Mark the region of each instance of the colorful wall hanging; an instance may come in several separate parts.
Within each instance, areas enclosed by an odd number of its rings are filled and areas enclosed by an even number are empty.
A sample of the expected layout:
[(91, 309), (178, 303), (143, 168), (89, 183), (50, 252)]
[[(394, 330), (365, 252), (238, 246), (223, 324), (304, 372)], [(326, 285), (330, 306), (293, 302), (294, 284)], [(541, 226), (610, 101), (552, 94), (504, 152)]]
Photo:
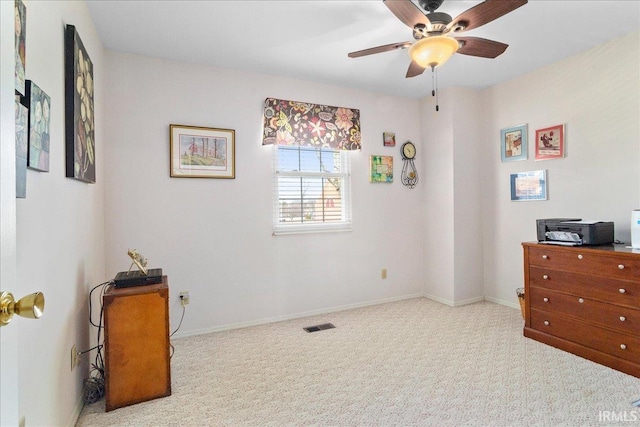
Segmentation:
[(391, 156), (372, 155), (370, 158), (370, 182), (375, 183), (393, 183), (393, 157)]

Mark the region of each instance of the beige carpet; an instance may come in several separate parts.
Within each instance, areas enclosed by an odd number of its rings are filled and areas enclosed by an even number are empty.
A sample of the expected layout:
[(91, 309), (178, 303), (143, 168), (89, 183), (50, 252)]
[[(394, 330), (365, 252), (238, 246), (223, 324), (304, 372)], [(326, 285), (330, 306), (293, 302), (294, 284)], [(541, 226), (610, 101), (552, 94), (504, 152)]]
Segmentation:
[[(419, 298), (290, 321), (174, 340), (175, 352), (172, 361), (172, 396), (104, 413), (104, 400), (84, 407), (77, 426), (452, 426), (575, 426), (640, 425), (640, 409), (630, 403), (640, 398), (640, 379), (630, 376), (523, 337), (523, 321), (518, 310), (487, 302), (452, 308), (424, 298)], [(307, 334), (302, 327), (332, 322), (337, 328)]]

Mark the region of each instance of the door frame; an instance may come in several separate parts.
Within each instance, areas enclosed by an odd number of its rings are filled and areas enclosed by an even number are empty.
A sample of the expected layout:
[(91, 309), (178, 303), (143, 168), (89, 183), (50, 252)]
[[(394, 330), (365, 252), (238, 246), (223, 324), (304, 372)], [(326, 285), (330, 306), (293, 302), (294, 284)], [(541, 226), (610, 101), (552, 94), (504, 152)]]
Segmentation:
[[(20, 293), (17, 284), (16, 238), (15, 127), (15, 84), (14, 1), (0, 1), (0, 83), (0, 223), (0, 290), (12, 293), (16, 295)], [(0, 328), (0, 426), (14, 426), (19, 424), (19, 399), (18, 326), (13, 323)]]

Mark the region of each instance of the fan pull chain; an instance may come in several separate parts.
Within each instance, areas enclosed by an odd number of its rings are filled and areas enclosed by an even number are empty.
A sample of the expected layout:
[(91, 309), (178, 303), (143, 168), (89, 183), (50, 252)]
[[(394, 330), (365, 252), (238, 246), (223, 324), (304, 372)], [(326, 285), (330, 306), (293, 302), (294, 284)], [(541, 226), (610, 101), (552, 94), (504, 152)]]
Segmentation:
[(432, 65), (431, 67), (432, 73), (432, 96), (436, 98), (436, 111), (439, 111), (438, 87), (437, 82), (437, 74), (436, 67)]

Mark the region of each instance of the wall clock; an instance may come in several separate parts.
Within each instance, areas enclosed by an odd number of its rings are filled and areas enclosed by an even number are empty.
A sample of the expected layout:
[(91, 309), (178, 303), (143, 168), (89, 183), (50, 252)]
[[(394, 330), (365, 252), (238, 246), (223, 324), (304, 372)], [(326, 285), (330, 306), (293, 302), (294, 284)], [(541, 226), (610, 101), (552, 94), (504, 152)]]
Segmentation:
[(408, 141), (402, 145), (401, 149), (401, 153), (403, 161), (403, 167), (401, 176), (401, 180), (402, 184), (410, 188), (410, 189), (414, 188), (418, 181), (418, 177), (417, 170), (414, 163), (414, 159), (416, 155), (416, 150), (415, 145), (410, 141)]

